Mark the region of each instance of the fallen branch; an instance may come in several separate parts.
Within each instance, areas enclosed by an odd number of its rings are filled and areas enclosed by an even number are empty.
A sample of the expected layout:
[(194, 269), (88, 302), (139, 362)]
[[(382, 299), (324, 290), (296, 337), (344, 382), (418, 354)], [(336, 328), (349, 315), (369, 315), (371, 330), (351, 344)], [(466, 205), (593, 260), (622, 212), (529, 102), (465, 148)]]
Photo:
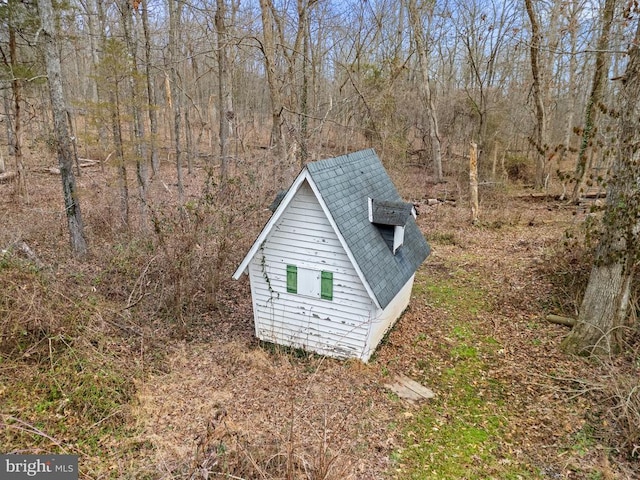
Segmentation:
[(19, 252), (36, 266), (40, 270), (44, 269), (45, 265), (38, 257), (35, 253), (28, 245), (26, 242), (20, 240), (13, 243), (5, 250), (2, 252), (10, 252), (15, 251)]
[(79, 166), (82, 167), (88, 167), (101, 164), (99, 160), (95, 160), (84, 158), (78, 158)]
[(0, 173), (0, 183), (7, 183), (11, 181), (18, 176), (17, 172), (11, 171), (6, 171), (8, 172)]
[[(93, 160), (89, 159), (79, 158), (78, 161), (78, 166), (81, 168), (86, 168), (101, 165), (101, 162), (97, 160)], [(55, 166), (50, 167), (41, 167), (36, 170), (44, 173), (48, 173), (54, 175), (60, 175), (60, 168)]]
[(546, 318), (548, 322), (566, 326), (571, 327), (572, 327), (576, 324), (576, 320), (572, 318), (560, 316), (552, 314), (548, 314)]

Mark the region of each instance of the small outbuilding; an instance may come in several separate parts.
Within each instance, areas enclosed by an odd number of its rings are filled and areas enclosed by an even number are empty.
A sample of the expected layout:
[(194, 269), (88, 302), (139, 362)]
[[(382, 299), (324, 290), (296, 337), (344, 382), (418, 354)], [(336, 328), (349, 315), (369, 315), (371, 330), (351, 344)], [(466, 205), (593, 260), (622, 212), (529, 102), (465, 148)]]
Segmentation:
[(374, 150), (370, 149), (338, 157), (310, 163), (304, 167), (289, 189), (272, 204), (273, 214), (233, 276), (237, 281), (244, 272), (249, 274), (256, 334), (261, 340), (339, 358), (357, 358), (367, 362), (385, 334), (395, 323), (409, 303), (415, 272), (430, 253), (430, 248), (416, 224), (413, 205), (402, 200)]

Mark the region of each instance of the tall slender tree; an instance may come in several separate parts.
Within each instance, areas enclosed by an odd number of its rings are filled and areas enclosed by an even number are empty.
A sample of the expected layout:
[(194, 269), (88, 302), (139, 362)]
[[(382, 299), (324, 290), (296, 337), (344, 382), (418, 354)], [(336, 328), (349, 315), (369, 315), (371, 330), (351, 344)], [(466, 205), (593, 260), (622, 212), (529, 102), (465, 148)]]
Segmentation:
[(533, 95), (535, 106), (535, 112), (536, 122), (535, 135), (533, 139), (536, 160), (535, 177), (535, 184), (537, 188), (541, 188), (545, 182), (546, 168), (547, 138), (547, 115), (544, 98), (543, 87), (544, 80), (543, 76), (545, 72), (541, 66), (541, 52), (542, 35), (538, 19), (538, 14), (534, 9), (532, 0), (525, 0), (525, 4), (531, 27), (530, 60), (533, 82)]
[(87, 252), (87, 245), (84, 235), (84, 226), (82, 218), (76, 183), (73, 171), (74, 159), (74, 153), (70, 141), (67, 119), (67, 110), (64, 95), (59, 52), (57, 44), (57, 35), (55, 18), (51, 0), (38, 0), (38, 9), (41, 23), (44, 54), (53, 116), (54, 128), (63, 193), (64, 203), (72, 250), (75, 255), (79, 257), (85, 256)]
[(148, 110), (150, 133), (149, 143), (152, 171), (154, 175), (158, 173), (160, 167), (157, 144), (158, 128), (158, 122), (155, 78), (153, 74), (151, 49), (152, 45), (149, 24), (149, 13), (148, 0), (141, 0), (141, 17), (143, 29), (145, 58), (145, 73), (147, 90)]
[(184, 193), (182, 163), (182, 143), (181, 139), (182, 135), (182, 94), (178, 84), (179, 82), (179, 76), (178, 61), (180, 44), (179, 44), (182, 15), (182, 2), (178, 0), (168, 0), (169, 14), (169, 42), (168, 49), (169, 85), (173, 94), (169, 97), (171, 101), (173, 113), (173, 138), (174, 142), (179, 204), (182, 206), (184, 199)]
[(420, 90), (423, 104), (426, 111), (432, 154), (432, 159), (434, 166), (434, 178), (436, 182), (441, 182), (443, 178), (441, 151), (441, 142), (437, 112), (435, 107), (434, 96), (430, 83), (431, 77), (429, 73), (429, 49), (423, 26), (423, 21), (418, 9), (416, 0), (409, 0), (408, 5), (409, 17), (417, 53), (421, 76), (420, 83)]
[(139, 91), (139, 81), (141, 77), (138, 67), (137, 52), (138, 37), (134, 31), (134, 9), (130, 0), (120, 0), (119, 6), (122, 22), (124, 37), (128, 55), (127, 70), (127, 81), (129, 87), (130, 109), (133, 120), (132, 124), (134, 143), (134, 149), (136, 165), (136, 175), (138, 187), (138, 197), (140, 202), (141, 222), (142, 228), (146, 228), (146, 211), (148, 179), (146, 154), (147, 150), (146, 139), (142, 108), (141, 95)]
[(230, 154), (230, 136), (235, 115), (233, 109), (232, 84), (232, 72), (229, 57), (229, 36), (227, 24), (227, 9), (226, 0), (216, 0), (215, 24), (217, 37), (218, 81), (219, 123), (219, 143), (220, 165), (220, 179), (222, 186), (226, 182), (228, 174), (228, 169)]
[(602, 99), (605, 81), (611, 57), (608, 51), (610, 42), (610, 37), (617, 0), (605, 0), (602, 15), (600, 34), (598, 38), (594, 71), (591, 89), (585, 110), (585, 116), (582, 137), (579, 149), (575, 172), (575, 182), (571, 198), (575, 203), (578, 199), (584, 186), (585, 176), (587, 172), (587, 156), (595, 132), (598, 106)]
[(271, 0), (260, 0), (261, 16), (263, 35), (261, 47), (264, 57), (266, 74), (269, 91), (271, 114), (271, 124), (270, 147), (273, 147), (277, 157), (281, 158), (286, 150), (283, 127), (284, 119), (283, 115), (284, 107), (281, 91), (278, 85), (278, 80), (276, 52), (276, 44), (274, 28), (275, 19), (274, 19)]

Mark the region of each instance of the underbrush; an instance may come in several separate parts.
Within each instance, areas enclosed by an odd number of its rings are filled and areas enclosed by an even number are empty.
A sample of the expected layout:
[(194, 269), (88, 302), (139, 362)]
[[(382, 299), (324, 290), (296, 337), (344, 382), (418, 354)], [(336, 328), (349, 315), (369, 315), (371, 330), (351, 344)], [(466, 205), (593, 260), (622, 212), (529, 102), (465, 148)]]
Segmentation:
[(344, 422), (349, 420), (349, 415), (336, 419), (336, 411), (330, 411), (329, 405), (309, 405), (301, 407), (291, 403), (290, 419), (278, 429), (277, 425), (264, 439), (250, 438), (245, 434), (234, 431), (225, 422), (226, 411), (222, 410), (215, 412), (205, 430), (197, 437), (197, 448), (189, 466), (184, 471), (190, 479), (207, 479), (214, 475), (230, 478), (264, 478), (288, 480), (302, 479), (309, 480), (342, 480), (353, 477), (354, 465), (357, 461), (348, 450), (350, 439), (345, 437)]
[[(637, 332), (630, 332), (625, 347), (620, 356), (607, 358), (594, 357), (587, 360), (593, 372), (593, 376), (588, 378), (581, 376), (564, 376), (558, 378), (561, 388), (569, 398), (583, 398), (589, 406), (586, 426), (584, 430), (590, 442), (607, 449), (612, 456), (620, 456), (626, 460), (637, 461), (640, 457), (640, 361), (640, 337)], [(593, 226), (587, 224), (577, 233), (567, 233), (564, 242), (548, 252), (537, 272), (551, 284), (550, 296), (543, 302), (542, 307), (546, 312), (577, 318), (594, 259)], [(633, 287), (633, 305), (637, 305), (637, 300), (640, 296), (640, 282), (636, 281)]]
[(230, 279), (236, 261), (243, 254), (252, 238), (246, 234), (247, 230), (255, 230), (260, 221), (260, 203), (265, 199), (259, 183), (249, 175), (230, 179), (223, 187), (215, 184), (209, 174), (181, 207), (170, 199), (164, 200), (159, 197), (149, 201), (146, 208), (147, 220), (133, 230), (123, 231), (110, 242), (102, 242), (95, 249), (95, 261), (102, 266), (91, 281), (96, 289), (123, 306), (133, 320), (141, 319), (140, 328), (152, 322), (155, 329), (170, 337), (183, 338), (195, 338), (201, 332), (192, 330), (198, 319), (213, 312), (224, 313), (228, 304), (234, 302), (234, 287)]
[[(0, 415), (0, 442), (4, 452), (80, 454), (82, 468), (84, 472), (104, 473), (108, 459), (104, 454), (132, 435), (129, 405), (135, 391), (134, 382), (139, 368), (127, 340), (114, 332), (112, 325), (116, 320), (114, 305), (110, 304), (87, 288), (77, 284), (77, 276), (71, 273), (40, 270), (30, 263), (8, 253), (0, 264)], [(116, 447), (123, 455), (127, 448)]]
[(542, 307), (550, 313), (571, 317), (577, 316), (594, 259), (594, 247), (583, 240), (585, 232), (580, 231), (576, 233), (566, 232), (564, 242), (558, 244), (553, 248), (547, 251), (541, 262), (537, 267), (538, 273), (551, 284), (550, 295), (544, 299)]

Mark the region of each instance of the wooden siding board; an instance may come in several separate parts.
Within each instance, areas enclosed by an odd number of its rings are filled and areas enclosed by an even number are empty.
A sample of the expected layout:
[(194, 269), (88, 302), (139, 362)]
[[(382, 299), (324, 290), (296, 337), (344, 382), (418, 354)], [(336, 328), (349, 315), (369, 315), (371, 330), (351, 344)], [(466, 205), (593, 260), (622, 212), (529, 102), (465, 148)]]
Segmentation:
[[(295, 309), (301, 305), (306, 306), (310, 312), (319, 315), (323, 318), (330, 318), (337, 323), (354, 326), (359, 325), (366, 319), (366, 321), (372, 318), (371, 313), (371, 305), (364, 302), (349, 304), (343, 300), (340, 302), (309, 298), (301, 298), (296, 294), (281, 293), (272, 296), (270, 292), (265, 288), (256, 288), (256, 308), (270, 313), (276, 303), (282, 309), (290, 308)], [(334, 292), (334, 297), (338, 294)]]
[(339, 344), (346, 345), (352, 348), (363, 350), (365, 345), (361, 337), (352, 335), (351, 332), (329, 329), (324, 325), (314, 325), (310, 326), (305, 324), (301, 321), (300, 323), (275, 323), (267, 327), (262, 327), (257, 330), (261, 339), (269, 339), (284, 338), (288, 337), (300, 340), (311, 339), (318, 345), (335, 344)]
[(257, 331), (265, 334), (269, 332), (288, 332), (299, 337), (304, 337), (308, 335), (322, 337), (322, 341), (339, 342), (364, 347), (367, 335), (368, 325), (364, 320), (358, 325), (352, 326), (346, 325), (333, 321), (320, 318), (313, 318), (307, 312), (284, 309), (278, 309), (274, 307), (273, 309), (265, 309), (260, 312), (271, 320), (268, 324), (264, 322), (260, 325)]
[(341, 348), (347, 348), (354, 351), (363, 352), (365, 349), (364, 343), (358, 338), (347, 335), (332, 335), (323, 330), (304, 328), (296, 328), (290, 324), (275, 325), (270, 328), (261, 328), (257, 330), (257, 336), (262, 340), (289, 346), (298, 347), (304, 347), (314, 350), (319, 348), (323, 349), (328, 346), (332, 347), (337, 346)]
[[(304, 183), (266, 239), (249, 266), (256, 323), (256, 335), (263, 340), (291, 346), (300, 347), (333, 356), (362, 356), (370, 330), (369, 323), (375, 309), (373, 303), (310, 187)], [(286, 267), (289, 264), (304, 268), (333, 272), (333, 300), (326, 300), (286, 292)]]

